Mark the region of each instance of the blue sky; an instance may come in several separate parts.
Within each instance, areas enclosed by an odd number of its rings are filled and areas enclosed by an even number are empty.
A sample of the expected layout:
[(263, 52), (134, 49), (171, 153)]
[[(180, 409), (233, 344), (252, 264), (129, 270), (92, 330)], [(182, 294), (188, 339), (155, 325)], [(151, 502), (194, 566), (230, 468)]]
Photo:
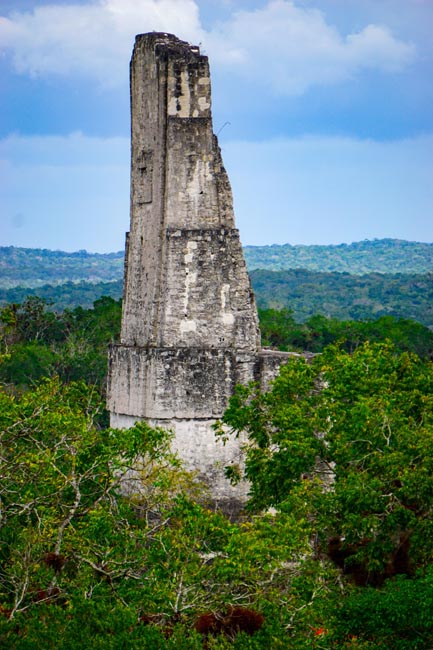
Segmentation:
[(211, 61), (214, 123), (233, 188), (237, 224), (243, 244), (330, 244), (386, 237), (433, 242), (433, 39), (433, 0), (49, 0), (0, 0), (0, 245), (106, 252), (123, 249), (125, 231), (129, 229), (129, 113), (128, 64), (136, 32), (168, 31), (200, 46)]

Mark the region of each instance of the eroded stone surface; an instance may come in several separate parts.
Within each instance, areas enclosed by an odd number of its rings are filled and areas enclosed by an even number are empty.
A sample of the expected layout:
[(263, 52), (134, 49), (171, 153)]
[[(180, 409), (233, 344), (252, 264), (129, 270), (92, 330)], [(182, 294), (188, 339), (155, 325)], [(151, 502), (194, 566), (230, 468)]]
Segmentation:
[(139, 418), (175, 431), (175, 447), (188, 466), (205, 478), (216, 502), (245, 499), (246, 485), (233, 489), (223, 477), (224, 466), (240, 459), (240, 440), (233, 440), (226, 446), (215, 440), (212, 424), (222, 416), (236, 384), (257, 380), (265, 383), (274, 376), (285, 355), (261, 354), (257, 312), (234, 219), (231, 189), (212, 127), (210, 74), (207, 57), (201, 55), (199, 49), (168, 34), (152, 33), (137, 36), (131, 63), (131, 220), (126, 249), (124, 295), (120, 344), (110, 348), (108, 400), (112, 426), (129, 427)]

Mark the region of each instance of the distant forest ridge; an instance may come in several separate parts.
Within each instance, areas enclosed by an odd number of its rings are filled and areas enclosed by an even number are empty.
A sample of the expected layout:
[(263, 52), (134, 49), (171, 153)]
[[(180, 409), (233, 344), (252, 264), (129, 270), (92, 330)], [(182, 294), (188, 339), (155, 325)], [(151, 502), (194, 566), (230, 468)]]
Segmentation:
[[(313, 315), (320, 314), (340, 320), (374, 320), (382, 316), (390, 315), (398, 318), (413, 319), (433, 330), (433, 274), (367, 274), (363, 276), (356, 276), (345, 273), (321, 273), (297, 269), (282, 271), (253, 270), (250, 275), (259, 308), (290, 309), (297, 322), (304, 322)], [(122, 279), (114, 282), (94, 283), (81, 282), (75, 283), (70, 282), (55, 286), (50, 285), (34, 288), (22, 288), (0, 289), (0, 303), (13, 302), (21, 304), (28, 295), (36, 295), (48, 301), (56, 311), (76, 307), (91, 308), (95, 300), (103, 296), (108, 296), (118, 300), (122, 295)]]
[(328, 245), (297, 245), (245, 246), (244, 251), (248, 270), (260, 269), (277, 271), (289, 269), (302, 268), (310, 271), (327, 272), (342, 272), (354, 275), (361, 275), (369, 273), (420, 273), (433, 272), (433, 244), (393, 239), (377, 239), (355, 242), (350, 244)]
[(8, 303), (13, 303), (22, 304), (27, 297), (32, 296), (38, 296), (47, 302), (51, 309), (55, 311), (62, 311), (65, 309), (73, 309), (80, 306), (86, 309), (91, 309), (95, 301), (104, 296), (117, 300), (121, 298), (123, 293), (123, 279), (110, 282), (72, 282), (70, 281), (55, 285), (48, 284), (35, 287), (13, 287), (8, 289), (0, 288), (0, 305)]
[(415, 320), (433, 330), (433, 273), (421, 274), (387, 274), (373, 273), (357, 276), (346, 273), (323, 273), (297, 269), (281, 271), (253, 270), (250, 275), (259, 308), (290, 309), (298, 322), (303, 322), (315, 314), (319, 314), (340, 320), (372, 320), (385, 316)]
[[(244, 253), (249, 271), (257, 269), (280, 271), (292, 269), (305, 269), (309, 271), (348, 273), (352, 275), (362, 275), (370, 273), (391, 273), (420, 274), (433, 272), (433, 244), (393, 239), (378, 239), (338, 245), (298, 245), (244, 246)], [(35, 288), (49, 284), (54, 286), (68, 282), (78, 283), (83, 281), (89, 283), (111, 282), (119, 280), (123, 277), (123, 251), (106, 254), (90, 253), (83, 250), (72, 253), (42, 249), (32, 249), (9, 246), (0, 248), (0, 288), (25, 287)]]
[(39, 287), (47, 284), (56, 285), (68, 282), (79, 282), (84, 281), (89, 283), (110, 282), (120, 280), (123, 276), (123, 266), (124, 252), (122, 251), (107, 254), (89, 253), (84, 250), (73, 252), (56, 251), (45, 249), (11, 247), (0, 247), (0, 288), (25, 287)]

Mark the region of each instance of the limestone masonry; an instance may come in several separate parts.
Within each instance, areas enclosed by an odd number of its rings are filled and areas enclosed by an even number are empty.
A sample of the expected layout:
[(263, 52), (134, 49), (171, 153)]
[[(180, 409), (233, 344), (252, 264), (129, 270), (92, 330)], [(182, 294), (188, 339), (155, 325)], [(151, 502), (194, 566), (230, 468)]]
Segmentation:
[(108, 392), (108, 404), (112, 427), (130, 427), (139, 419), (175, 431), (175, 447), (190, 469), (196, 469), (210, 487), (214, 501), (221, 504), (244, 496), (245, 487), (234, 490), (224, 478), (224, 465), (240, 461), (240, 440), (234, 440), (225, 445), (215, 440), (212, 424), (221, 417), (236, 384), (257, 380), (265, 384), (275, 374), (285, 355), (261, 351), (256, 306), (234, 220), (231, 189), (212, 127), (210, 74), (207, 57), (201, 55), (199, 49), (169, 34), (150, 33), (137, 36), (131, 63), (131, 223), (126, 245), (121, 343), (110, 348)]

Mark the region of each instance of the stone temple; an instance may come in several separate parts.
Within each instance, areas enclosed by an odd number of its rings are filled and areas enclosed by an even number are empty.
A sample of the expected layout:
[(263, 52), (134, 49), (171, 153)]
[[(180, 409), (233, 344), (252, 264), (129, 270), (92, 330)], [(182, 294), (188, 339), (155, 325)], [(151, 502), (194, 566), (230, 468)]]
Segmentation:
[(172, 429), (175, 434), (174, 447), (190, 469), (196, 470), (209, 486), (214, 503), (223, 505), (245, 497), (245, 486), (232, 488), (224, 477), (224, 466), (241, 461), (240, 440), (231, 440), (225, 445), (215, 439), (212, 425), (224, 412), (236, 384), (257, 380), (265, 386), (287, 355), (261, 350), (256, 306), (234, 220), (231, 189), (212, 124), (209, 60), (196, 48), (170, 34), (156, 32), (137, 36), (131, 63), (131, 218), (126, 243), (123, 312), (120, 344), (111, 347), (109, 360), (108, 403), (113, 427), (126, 428), (143, 419), (154, 425)]

